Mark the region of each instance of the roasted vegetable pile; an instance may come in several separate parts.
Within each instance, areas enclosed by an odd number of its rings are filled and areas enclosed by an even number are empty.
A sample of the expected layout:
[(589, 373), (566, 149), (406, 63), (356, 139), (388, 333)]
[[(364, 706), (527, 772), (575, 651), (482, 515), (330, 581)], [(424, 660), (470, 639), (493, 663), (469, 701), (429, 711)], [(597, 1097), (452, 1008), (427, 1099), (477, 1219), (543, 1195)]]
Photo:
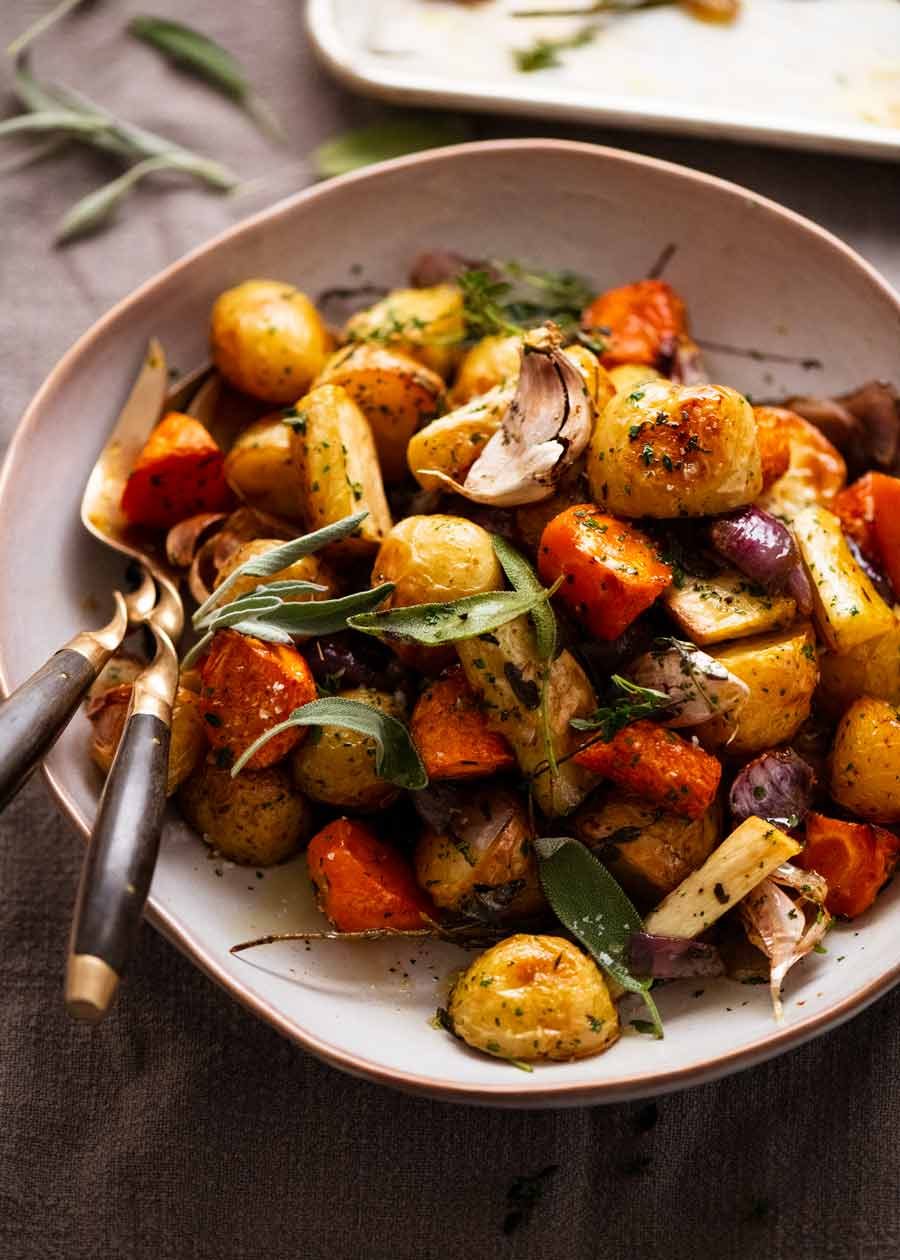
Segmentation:
[[(169, 787), (201, 839), (235, 862), (266, 866), (304, 849), (320, 909), (337, 933), (411, 933), (490, 945), (454, 983), (442, 1025), (475, 1048), (520, 1064), (598, 1054), (617, 1040), (622, 993), (644, 999), (648, 1031), (660, 1032), (653, 982), (722, 974), (768, 980), (780, 1015), (782, 980), (793, 963), (818, 947), (834, 919), (867, 913), (898, 860), (900, 804), (900, 405), (891, 387), (874, 382), (843, 397), (756, 406), (730, 386), (708, 382), (681, 298), (662, 280), (644, 280), (599, 294), (576, 277), (464, 260), (443, 250), (415, 261), (412, 287), (393, 290), (342, 322), (288, 283), (250, 279), (218, 297), (210, 317), (214, 372), (184, 414), (166, 414), (137, 460), (121, 505), (135, 530), (167, 531), (166, 548), (198, 603), (175, 719)], [(90, 700), (94, 760), (107, 771), (124, 721), (135, 662), (120, 659)]]

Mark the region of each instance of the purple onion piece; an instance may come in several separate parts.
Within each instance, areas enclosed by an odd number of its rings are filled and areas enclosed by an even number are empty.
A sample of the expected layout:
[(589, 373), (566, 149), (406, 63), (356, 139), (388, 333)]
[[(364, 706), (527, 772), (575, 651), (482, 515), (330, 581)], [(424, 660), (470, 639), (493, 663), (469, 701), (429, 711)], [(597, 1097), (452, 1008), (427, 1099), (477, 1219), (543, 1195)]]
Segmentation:
[(730, 807), (735, 822), (740, 823), (752, 815), (776, 825), (792, 829), (798, 826), (810, 809), (816, 777), (812, 767), (791, 749), (764, 753), (743, 767), (733, 782), (730, 794)]
[(795, 601), (798, 611), (803, 615), (808, 615), (812, 612), (814, 604), (813, 588), (802, 561), (798, 558), (797, 562), (788, 572), (785, 584), (785, 590)]
[(345, 690), (360, 687), (367, 687), (391, 693), (400, 691), (411, 696), (415, 693), (411, 675), (391, 651), (378, 641), (352, 631), (345, 631), (317, 638), (307, 649), (305, 655), (311, 671), (317, 683), (329, 690)]
[(770, 590), (783, 589), (789, 573), (800, 560), (793, 536), (784, 524), (769, 513), (757, 507), (752, 506), (716, 520), (711, 527), (711, 539), (716, 550), (742, 573)]
[(848, 535), (845, 535), (846, 542), (855, 560), (868, 577), (880, 596), (891, 606), (895, 601), (895, 595), (891, 583), (865, 556), (856, 541)]
[(673, 979), (720, 976), (725, 973), (724, 964), (717, 948), (709, 944), (690, 939), (659, 936), (641, 932), (631, 934), (628, 944), (628, 954), (630, 967), (635, 976), (659, 979)]

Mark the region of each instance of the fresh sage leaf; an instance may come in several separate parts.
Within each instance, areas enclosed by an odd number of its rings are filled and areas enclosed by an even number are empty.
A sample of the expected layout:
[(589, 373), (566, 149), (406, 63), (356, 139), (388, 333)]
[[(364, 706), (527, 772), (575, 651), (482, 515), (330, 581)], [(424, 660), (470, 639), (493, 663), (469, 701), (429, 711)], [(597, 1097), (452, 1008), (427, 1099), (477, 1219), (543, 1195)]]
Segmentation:
[(533, 842), (539, 861), (539, 877), (548, 902), (561, 923), (581, 941), (602, 968), (626, 990), (640, 994), (646, 1005), (658, 1037), (663, 1035), (660, 1016), (650, 993), (651, 980), (634, 977), (629, 970), (627, 950), (631, 934), (642, 929), (641, 917), (613, 876), (580, 842), (568, 837), (538, 838)]
[(430, 113), (397, 116), (337, 135), (316, 148), (311, 155), (311, 165), (318, 178), (329, 178), (381, 161), (428, 149), (461, 143), (470, 137), (470, 129), (463, 121), (453, 116)]
[(134, 18), (129, 24), (130, 33), (159, 52), (175, 65), (199, 77), (239, 104), (267, 133), (279, 139), (284, 139), (283, 128), (269, 106), (254, 91), (243, 68), (234, 56), (211, 38), (180, 22), (149, 15), (142, 15)]
[(302, 557), (315, 553), (322, 548), (352, 535), (368, 514), (364, 511), (341, 519), (318, 530), (270, 549), (261, 555), (252, 558), (236, 568), (212, 593), (193, 615), (193, 624), (200, 627), (212, 608), (221, 603), (223, 598), (241, 578), (249, 576), (265, 577), (273, 575)]
[(326, 698), (313, 701), (295, 710), (288, 719), (269, 730), (240, 755), (231, 772), (233, 778), (239, 772), (256, 751), (277, 734), (297, 726), (334, 726), (355, 731), (373, 739), (376, 744), (375, 770), (385, 780), (408, 790), (418, 790), (427, 786), (428, 777), (418, 752), (404, 724), (392, 716), (359, 701), (340, 698)]
[(147, 159), (134, 165), (117, 178), (86, 195), (69, 210), (60, 223), (55, 234), (55, 243), (63, 244), (94, 231), (108, 223), (133, 187), (147, 175), (171, 167), (174, 163), (163, 157)]
[[(387, 583), (378, 587), (331, 600), (283, 603), (273, 610), (256, 614), (253, 619), (254, 624), (284, 633), (291, 637), (306, 637), (335, 633), (354, 623), (355, 615), (368, 614), (387, 598), (394, 589), (393, 584)], [(244, 633), (255, 634), (255, 630), (243, 630), (241, 622), (232, 627)]]
[(512, 591), (493, 592), (465, 597), (448, 603), (418, 605), (348, 617), (348, 626), (371, 635), (400, 638), (431, 646), (460, 641), (488, 633), (531, 611), (549, 596), (542, 587), (538, 594), (522, 594)]

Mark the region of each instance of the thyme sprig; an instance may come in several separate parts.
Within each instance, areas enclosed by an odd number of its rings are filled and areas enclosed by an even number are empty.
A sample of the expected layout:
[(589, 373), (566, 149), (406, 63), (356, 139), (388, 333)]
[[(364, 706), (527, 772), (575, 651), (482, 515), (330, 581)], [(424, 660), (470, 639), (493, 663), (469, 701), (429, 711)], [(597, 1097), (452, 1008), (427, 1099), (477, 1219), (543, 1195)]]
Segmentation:
[(672, 707), (675, 702), (666, 693), (650, 688), (642, 687), (620, 675), (613, 675), (610, 681), (619, 691), (608, 704), (599, 707), (587, 718), (570, 718), (570, 725), (577, 730), (597, 731), (600, 739), (607, 742), (627, 726), (641, 719), (653, 717)]

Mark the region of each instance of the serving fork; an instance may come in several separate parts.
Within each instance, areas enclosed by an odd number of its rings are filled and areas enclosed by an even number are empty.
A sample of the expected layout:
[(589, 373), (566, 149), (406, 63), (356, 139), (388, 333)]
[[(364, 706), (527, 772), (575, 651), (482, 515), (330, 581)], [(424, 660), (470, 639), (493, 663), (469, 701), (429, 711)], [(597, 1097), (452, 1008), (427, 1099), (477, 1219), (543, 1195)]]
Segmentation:
[(146, 440), (166, 408), (179, 409), (201, 383), (205, 372), (195, 373), (170, 394), (165, 354), (159, 342), (151, 340), (138, 376), (115, 425), (89, 476), (81, 504), (81, 523), (95, 537), (140, 566), (140, 581), (129, 595), (114, 592), (115, 612), (107, 626), (76, 635), (0, 706), (0, 807), (8, 802), (49, 749), (108, 660), (120, 646), (128, 630), (145, 625), (154, 641), (154, 655), (135, 680), (122, 736), (103, 791), (81, 874), (68, 957), (65, 992), (67, 1009), (74, 1018), (97, 1023), (112, 1003), (140, 924), (158, 852), (165, 802), (171, 717), (178, 680), (176, 645), (184, 626), (184, 610), (176, 579), (155, 537), (128, 524), (119, 507), (125, 483)]

